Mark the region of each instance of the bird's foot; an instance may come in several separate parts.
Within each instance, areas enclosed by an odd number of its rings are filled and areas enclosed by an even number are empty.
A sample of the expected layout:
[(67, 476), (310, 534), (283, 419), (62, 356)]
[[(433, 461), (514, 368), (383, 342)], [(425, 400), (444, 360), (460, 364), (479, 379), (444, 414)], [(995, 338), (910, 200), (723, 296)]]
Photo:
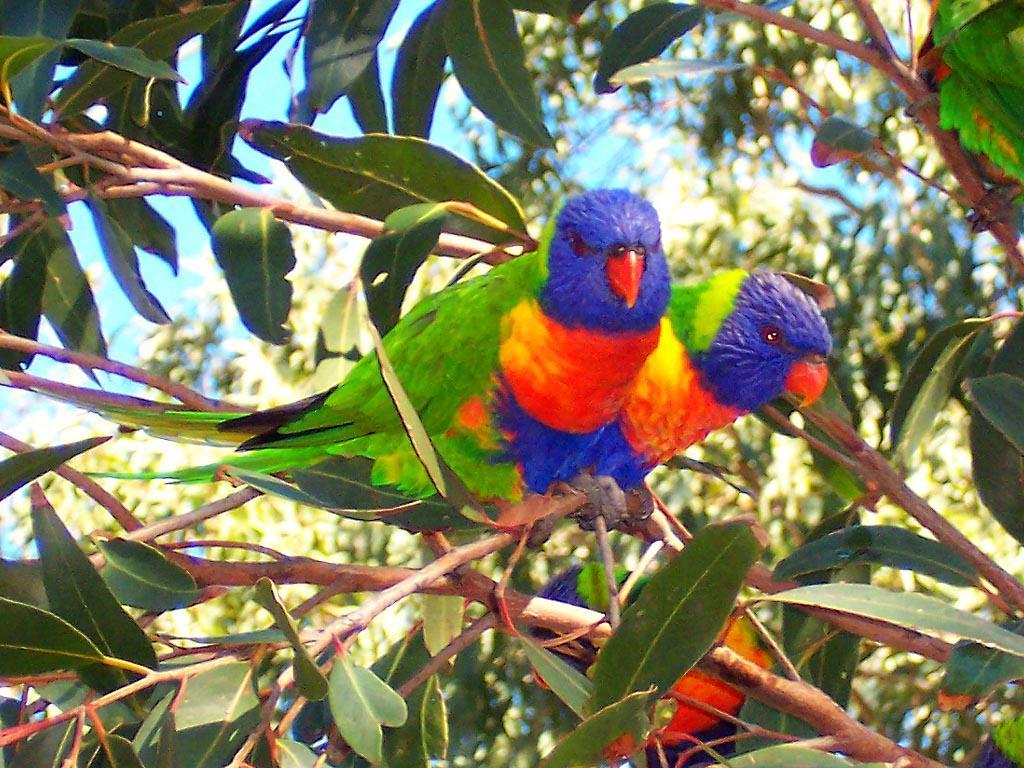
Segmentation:
[(569, 483), (587, 496), (587, 502), (572, 515), (577, 519), (582, 529), (592, 531), (595, 527), (595, 522), (598, 517), (603, 517), (609, 529), (614, 529), (628, 514), (626, 496), (614, 478), (606, 475), (591, 475), (587, 473), (580, 473)]
[(641, 524), (651, 517), (656, 508), (653, 495), (645, 485), (640, 485), (625, 491), (627, 516), (624, 522), (627, 527), (634, 527)]

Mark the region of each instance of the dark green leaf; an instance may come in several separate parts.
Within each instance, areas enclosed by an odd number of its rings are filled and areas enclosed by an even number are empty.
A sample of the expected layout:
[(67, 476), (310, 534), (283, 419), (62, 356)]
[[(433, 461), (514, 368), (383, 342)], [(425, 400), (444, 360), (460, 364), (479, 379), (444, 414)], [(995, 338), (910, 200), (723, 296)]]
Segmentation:
[(1004, 435), (1018, 453), (1024, 453), (1024, 381), (1009, 374), (997, 373), (986, 377), (970, 380), (968, 384), (975, 408), (997, 429)]
[(322, 501), (306, 493), (276, 476), (226, 465), (225, 473), (267, 494), (277, 496), (298, 503), (313, 507), (320, 507), (324, 506)]
[(436, 655), (461, 633), (463, 623), (464, 599), (459, 595), (443, 595), (423, 594), (421, 597), (422, 607), (424, 643), (431, 654)]
[(776, 566), (774, 576), (777, 580), (789, 580), (799, 576), (836, 568), (856, 563), (869, 563), (914, 571), (956, 586), (975, 586), (978, 580), (975, 570), (965, 558), (935, 540), (925, 538), (903, 528), (888, 526), (851, 526), (818, 539), (800, 548)]
[(348, 92), (348, 96), (354, 117), (364, 133), (388, 133), (388, 122), (386, 108), (381, 83), (378, 62), (376, 54), (363, 71), (353, 82)]
[(13, 455), (0, 463), (0, 499), (5, 498), (20, 488), (78, 455), (108, 441), (108, 436), (91, 438), (73, 443), (42, 448)]
[(0, 559), (0, 596), (19, 602), (26, 603), (45, 610), (48, 608), (40, 568), (37, 561), (23, 561)]
[(164, 61), (154, 61), (137, 49), (132, 47), (117, 46), (110, 43), (96, 40), (74, 38), (65, 40), (63, 44), (80, 52), (97, 61), (145, 78), (164, 79), (184, 82), (180, 75)]
[(439, 0), (420, 12), (397, 52), (391, 86), (394, 132), (398, 134), (425, 137), (429, 135), (438, 96), (444, 77), (445, 62), (447, 57), (443, 35), (446, 4)]
[[(175, 738), (173, 716), (169, 709), (176, 696), (176, 691), (173, 690), (158, 698), (155, 692), (150, 702), (150, 708), (137, 730), (132, 742), (135, 751), (149, 768), (166, 768), (158, 761), (158, 755), (162, 748), (173, 750)], [(169, 726), (170, 738), (168, 747), (163, 747), (165, 732)]]
[(224, 271), (234, 301), (245, 326), (257, 336), (271, 343), (281, 344), (288, 340), (288, 333), (284, 326), (291, 308), (292, 287), (286, 276), (294, 267), (296, 262), (289, 229), (266, 209), (247, 208), (232, 211), (219, 218), (213, 228), (212, 247), (218, 263)]
[(438, 677), (434, 675), (407, 698), (409, 717), (403, 725), (388, 732), (383, 745), (384, 764), (390, 768), (427, 768), (444, 762), (447, 754), (449, 738), (448, 725), (448, 714)]
[[(444, 149), (417, 138), (374, 135), (350, 139), (332, 137), (301, 126), (252, 121), (243, 124), (242, 136), (256, 148), (284, 162), (301, 182), (340, 210), (383, 219), (397, 209), (414, 204), (455, 200), (468, 202), (518, 231), (525, 229), (522, 210), (508, 192), (477, 168)], [(469, 235), (494, 238), (494, 230), (476, 222), (459, 217), (450, 219), (449, 230)]]
[(0, 597), (0, 674), (9, 676), (39, 674), (63, 670), (78, 670), (101, 662), (103, 654), (87, 637), (61, 618), (34, 606)]
[[(977, 697), (987, 696), (994, 690), (1010, 681), (1024, 677), (1024, 660), (1019, 656), (1004, 653), (977, 643), (962, 641), (956, 644), (945, 666), (941, 689), (944, 694)], [(1024, 621), (1017, 621), (1005, 626), (1007, 630), (1019, 635), (1024, 631)]]
[(296, 623), (282, 602), (272, 581), (262, 576), (255, 585), (254, 600), (272, 615), (277, 626), (286, 636), (294, 651), (293, 669), (297, 688), (308, 700), (317, 701), (324, 699), (328, 692), (328, 682), (306, 650), (299, 637)]
[(537, 674), (541, 677), (555, 695), (582, 719), (585, 715), (585, 705), (594, 690), (590, 680), (568, 664), (562, 659), (525, 636), (520, 636), (520, 642)]
[(57, 221), (49, 221), (43, 228), (50, 247), (50, 253), (47, 263), (47, 283), (43, 293), (43, 314), (53, 327), (62, 344), (68, 348), (102, 356), (106, 356), (106, 345), (101, 332), (98, 313), (91, 289), (84, 273), (72, 249), (66, 233)]
[(916, 356), (897, 393), (890, 416), (890, 443), (904, 461), (910, 457), (948, 399), (961, 362), (970, 348), (974, 338), (990, 321), (983, 319), (969, 319), (947, 326), (929, 338)]
[[(405, 293), (420, 266), (435, 247), (445, 221), (446, 210), (443, 205), (427, 203), (396, 211), (384, 221), (384, 232), (369, 244), (360, 264), (360, 275), (370, 317), (382, 335), (388, 333), (398, 322)], [(410, 214), (402, 217), (403, 226), (397, 227), (394, 223), (401, 214)]]
[(354, 751), (374, 764), (382, 762), (382, 725), (397, 727), (405, 722), (408, 714), (405, 701), (389, 686), (370, 670), (352, 665), (344, 656), (335, 659), (330, 678), (329, 700), (331, 712), (339, 733)]
[(259, 721), (259, 700), (255, 693), (251, 666), (245, 662), (230, 662), (191, 678), (175, 713), (178, 764), (190, 768), (221, 768), (228, 763)]
[(825, 167), (854, 158), (873, 150), (877, 138), (865, 129), (841, 117), (829, 116), (821, 123), (813, 141), (811, 151), (811, 161), (817, 168)]
[(105, 741), (101, 741), (102, 753), (106, 759), (108, 768), (144, 768), (143, 764), (132, 745), (127, 739), (115, 734), (108, 734)]
[[(31, 339), (37, 338), (42, 309), (42, 296), (45, 283), (47, 254), (40, 248), (38, 240), (45, 240), (45, 236), (40, 236), (33, 231), (21, 235), (9, 244), (19, 252), (14, 268), (0, 287), (0, 327), (12, 334)], [(0, 367), (12, 369), (31, 361), (31, 355), (0, 348)]]
[[(117, 46), (136, 49), (152, 60), (163, 60), (171, 57), (182, 42), (205, 31), (232, 8), (231, 2), (197, 9), (191, 12), (143, 19), (118, 29), (111, 37), (110, 43)], [(58, 111), (63, 115), (72, 115), (83, 111), (98, 101), (126, 87), (132, 82), (134, 75), (94, 61), (87, 61), (80, 66), (62, 88), (58, 103)]]
[[(1024, 542), (1024, 458), (998, 430), (976, 408), (972, 408), (969, 436), (973, 476), (979, 497), (1002, 527), (1020, 542)], [(993, 358), (989, 372), (1010, 374), (1020, 378), (1024, 377), (1024, 323), (1017, 322)]]
[(940, 600), (923, 594), (892, 592), (867, 584), (837, 583), (800, 587), (762, 598), (770, 601), (827, 608), (866, 617), (920, 631), (944, 634), (966, 639), (1019, 656), (1024, 656), (1024, 639), (990, 622), (955, 608)]
[(151, 611), (165, 611), (183, 607), (195, 601), (199, 595), (194, 578), (185, 570), (169, 560), (160, 551), (144, 543), (118, 539), (99, 540), (97, 545), (107, 561), (101, 575), (117, 599), (123, 604)]
[(561, 739), (543, 759), (537, 768), (586, 768), (604, 762), (606, 747), (613, 741), (627, 734), (632, 734), (634, 744), (641, 744), (646, 736), (649, 725), (646, 709), (652, 694), (647, 691), (633, 693), (598, 711), (584, 720), (569, 734)]
[[(152, 646), (136, 622), (120, 606), (104, 582), (50, 506), (34, 504), (31, 512), (33, 532), (40, 555), (43, 580), (51, 610), (88, 637), (105, 656), (126, 660), (153, 669), (157, 666), (156, 656)], [(81, 670), (83, 681), (91, 687), (106, 690), (122, 686), (128, 678), (121, 670), (93, 667)]]
[(524, 63), (524, 51), (511, 5), (505, 0), (448, 0), (444, 31), (444, 40), (457, 79), (471, 102), (500, 127), (536, 146), (547, 147), (554, 143), (545, 126), (533, 80)]
[(106, 262), (125, 295), (138, 313), (144, 318), (156, 324), (165, 324), (170, 322), (170, 318), (156, 297), (148, 290), (143, 281), (137, 256), (132, 240), (120, 225), (108, 216), (105, 202), (98, 198), (91, 198), (88, 203), (96, 225), (97, 232)]
[[(0, 31), (7, 35), (22, 36), (41, 35), (56, 41), (66, 37), (80, 6), (80, 0), (5, 0), (3, 17), (0, 21)], [(39, 121), (44, 112), (47, 97), (54, 87), (54, 72), (62, 51), (55, 48), (34, 61), (13, 79), (13, 92), (19, 114), (29, 120)]]
[(720, 61), (670, 59), (645, 62), (625, 67), (612, 75), (609, 81), (610, 90), (623, 86), (658, 79), (681, 77), (691, 77), (712, 74), (723, 74), (746, 69), (747, 65), (740, 63)]
[(57, 726), (33, 735), (20, 745), (18, 750), (10, 764), (9, 768), (62, 768), (65, 757), (71, 748), (76, 728), (76, 721), (72, 720), (62, 726)]
[(704, 11), (701, 7), (678, 3), (657, 3), (640, 9), (630, 15), (614, 29), (602, 49), (594, 84), (597, 93), (606, 93), (615, 90), (610, 81), (614, 74), (626, 67), (657, 57), (674, 41), (695, 27), (703, 19)]
[(393, 14), (399, 0), (312, 0), (307, 16), (304, 65), (306, 80), (305, 99), (313, 113), (325, 112), (345, 93), (369, 64)]
[[(683, 551), (652, 577), (635, 602), (624, 611), (622, 624), (600, 651), (594, 669), (594, 694), (588, 706), (591, 712), (600, 709), (630, 693), (653, 687), (656, 693), (664, 692), (701, 658), (713, 644), (731, 612), (744, 576), (763, 548), (752, 529), (742, 522), (707, 527), (698, 533)], [(693, 622), (693, 616), (701, 616), (701, 622)]]
[(0, 89), (6, 90), (10, 87), (12, 79), (20, 72), (25, 69), (39, 58), (52, 51), (58, 46), (58, 42), (47, 37), (37, 36), (18, 36), (2, 35), (0, 39)]
[(106, 201), (108, 215), (121, 226), (136, 247), (160, 258), (177, 274), (178, 268), (178, 253), (175, 229), (142, 198), (114, 198)]
[(55, 188), (51, 179), (38, 171), (24, 144), (17, 144), (0, 155), (0, 187), (8, 192), (14, 197), (26, 201), (41, 201), (44, 209), (50, 216), (58, 217), (68, 213), (62, 198)]

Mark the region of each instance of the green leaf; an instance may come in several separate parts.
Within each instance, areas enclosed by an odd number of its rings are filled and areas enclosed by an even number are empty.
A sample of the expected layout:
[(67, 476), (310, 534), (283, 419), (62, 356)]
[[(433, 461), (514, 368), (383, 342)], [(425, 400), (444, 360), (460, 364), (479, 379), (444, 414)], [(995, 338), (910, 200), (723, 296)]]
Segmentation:
[(610, 743), (627, 734), (632, 734), (634, 744), (642, 744), (650, 727), (646, 711), (651, 695), (650, 690), (632, 693), (587, 717), (569, 734), (561, 739), (556, 745), (541, 761), (538, 768), (587, 768), (604, 762), (605, 755), (604, 750)]
[(276, 219), (268, 209), (247, 208), (232, 211), (219, 218), (213, 228), (212, 247), (218, 263), (223, 270), (234, 301), (245, 326), (257, 336), (273, 344), (283, 344), (290, 336), (284, 326), (291, 308), (292, 287), (286, 276), (296, 264), (290, 231), (286, 225)]
[(102, 662), (103, 654), (90, 639), (61, 618), (34, 606), (0, 597), (0, 674), (9, 676), (39, 674), (63, 670), (79, 670)]
[[(153, 647), (134, 619), (125, 612), (51, 507), (34, 504), (31, 513), (33, 533), (40, 557), (44, 585), (51, 610), (89, 638), (103, 655), (129, 661), (153, 669), (158, 665)], [(97, 690), (111, 690), (124, 684), (128, 679), (123, 671), (97, 667), (81, 669), (82, 681)]]
[(295, 621), (283, 604), (272, 581), (262, 576), (255, 585), (254, 600), (272, 615), (277, 626), (286, 636), (294, 651), (293, 669), (297, 688), (308, 700), (317, 701), (324, 699), (328, 692), (328, 682), (317, 666), (300, 640)]
[[(420, 266), (435, 247), (444, 223), (446, 210), (443, 205), (428, 203), (397, 210), (384, 221), (384, 232), (369, 244), (360, 264), (360, 275), (370, 317), (383, 336), (397, 324), (406, 292)], [(401, 221), (401, 226), (396, 225), (395, 221)]]
[(440, 0), (430, 5), (418, 15), (398, 50), (391, 82), (392, 117), (395, 134), (428, 137), (440, 89), (444, 79), (444, 72), (447, 55), (444, 40), (444, 24), (446, 4)]
[(171, 690), (153, 703), (138, 728), (132, 742), (135, 751), (149, 768), (165, 768), (157, 757), (162, 752), (173, 752), (175, 748), (174, 715), (169, 709), (176, 696), (176, 690)]
[(0, 558), (0, 596), (19, 602), (25, 603), (46, 610), (48, 605), (42, 580), (41, 570), (37, 561), (29, 561), (7, 560)]
[(812, 144), (811, 153), (812, 163), (818, 168), (826, 167), (852, 159), (871, 151), (875, 147), (876, 137), (865, 129), (841, 117), (831, 116), (825, 119), (819, 127)]
[(393, 367), (385, 352), (379, 333), (371, 322), (370, 329), (379, 363), (382, 380), (394, 404), (414, 452), (440, 495), (444, 498), (465, 517), (475, 522), (489, 522), (480, 506), (461, 480), (438, 455), (412, 403), (401, 384)]
[(131, 742), (116, 734), (108, 734), (105, 741), (101, 741), (101, 751), (106, 759), (108, 768), (144, 768), (143, 764), (133, 747)]
[[(976, 408), (972, 407), (969, 434), (973, 476), (979, 497), (1001, 526), (1020, 542), (1024, 542), (1024, 458), (1001, 433)], [(1002, 373), (1024, 378), (1024, 324), (1018, 321), (993, 358), (988, 373)]]
[(384, 764), (390, 768), (430, 768), (446, 760), (449, 742), (448, 715), (438, 676), (434, 675), (407, 698), (409, 717), (403, 725), (388, 733), (383, 745)]
[[(954, 647), (944, 667), (944, 676), (940, 687), (942, 692), (949, 695), (965, 695), (973, 697), (986, 697), (997, 688), (1011, 681), (1024, 677), (1024, 658), (1006, 653), (972, 642), (960, 641)], [(1007, 630), (1019, 635), (1024, 631), (1024, 620), (1019, 620), (1004, 626)]]
[(385, 102), (382, 90), (378, 62), (376, 54), (367, 66), (351, 85), (348, 92), (348, 96), (354, 117), (359, 126), (364, 133), (388, 133), (388, 122)]
[(890, 526), (857, 526), (842, 529), (804, 545), (776, 566), (773, 577), (779, 580), (791, 580), (795, 577), (858, 563), (869, 563), (914, 571), (956, 586), (974, 586), (979, 582), (974, 567), (963, 557), (937, 541), (920, 536), (906, 529)]
[(236, 467), (225, 465), (225, 473), (267, 494), (277, 496), (284, 499), (316, 508), (324, 507), (323, 501), (308, 494), (276, 476)]
[[(347, 139), (328, 136), (304, 127), (271, 122), (245, 121), (240, 128), (240, 134), (257, 149), (284, 162), (295, 176), (311, 190), (340, 210), (382, 219), (397, 209), (415, 204), (456, 200), (468, 202), (517, 231), (526, 229), (522, 210), (509, 193), (480, 170), (443, 148), (415, 137), (373, 135)], [(452, 217), (447, 227), (452, 231), (473, 236), (495, 238), (495, 229), (461, 217)]]
[(464, 599), (458, 595), (443, 595), (421, 594), (424, 642), (431, 655), (436, 655), (461, 633), (464, 613)]
[(885, 768), (890, 764), (880, 762), (868, 763), (856, 762), (833, 754), (795, 745), (784, 744), (761, 749), (738, 756), (730, 756), (727, 763), (732, 768)]
[(135, 246), (162, 259), (176, 275), (178, 271), (178, 251), (175, 231), (165, 218), (152, 208), (144, 198), (106, 199), (107, 215), (121, 226)]
[(984, 417), (996, 428), (1000, 431), (1018, 453), (1024, 453), (1024, 400), (1021, 399), (1024, 394), (1024, 381), (1009, 374), (998, 373), (971, 380), (968, 383), (973, 404)]
[(968, 319), (943, 328), (927, 340), (911, 365), (897, 393), (890, 416), (890, 442), (899, 461), (906, 461), (914, 452), (948, 399), (961, 364), (976, 336), (988, 323), (988, 319)]
[(541, 677), (555, 695), (582, 719), (586, 716), (586, 703), (592, 694), (593, 688), (590, 680), (553, 653), (525, 636), (520, 636), (519, 640), (537, 674)]
[(65, 757), (73, 744), (76, 727), (76, 721), (72, 720), (65, 725), (54, 727), (33, 735), (20, 745), (11, 762), (9, 768), (63, 768)]
[(307, 83), (304, 98), (313, 113), (326, 112), (349, 88), (370, 63), (398, 4), (398, 0), (311, 0), (306, 26), (304, 68)]
[(535, 146), (548, 147), (553, 146), (553, 139), (543, 124), (543, 117), (531, 74), (526, 69), (523, 48), (512, 7), (507, 0), (448, 0), (443, 35), (457, 80), (472, 103), (498, 126)]
[(0, 463), (0, 499), (5, 498), (32, 481), (82, 453), (108, 441), (109, 436), (91, 438), (73, 443), (42, 448), (13, 455)]
[(740, 63), (720, 61), (670, 59), (645, 62), (626, 67), (613, 74), (609, 80), (609, 91), (625, 85), (649, 81), (649, 80), (679, 77), (692, 77), (713, 74), (723, 74), (747, 69), (747, 65)]
[[(206, 7), (190, 12), (147, 18), (119, 28), (108, 41), (116, 46), (135, 49), (153, 61), (170, 58), (184, 41), (207, 30), (232, 8), (231, 2)], [(122, 70), (94, 61), (88, 61), (80, 65), (62, 89), (58, 99), (57, 110), (61, 115), (72, 115), (83, 111), (93, 104), (130, 85), (135, 76)]]
[(12, 79), (20, 72), (41, 57), (55, 49), (58, 45), (57, 41), (46, 37), (36, 36), (27, 36), (23, 37), (4, 35), (0, 37), (0, 90), (5, 91), (10, 88)]
[(107, 563), (100, 574), (120, 603), (151, 611), (173, 610), (193, 603), (200, 594), (193, 577), (183, 568), (167, 559), (161, 551), (144, 543), (120, 539), (99, 540), (97, 544)]
[(594, 83), (596, 93), (606, 93), (616, 90), (611, 83), (612, 76), (623, 68), (657, 57), (674, 41), (695, 27), (703, 18), (704, 8), (678, 3), (657, 3), (640, 9), (631, 14), (614, 29), (602, 48)]
[(338, 732), (355, 752), (375, 764), (380, 763), (382, 758), (383, 725), (397, 727), (405, 722), (408, 714), (405, 701), (390, 687), (369, 669), (351, 665), (347, 658), (336, 658), (330, 677), (329, 704)]
[(53, 327), (62, 344), (68, 348), (106, 357), (106, 345), (102, 335), (98, 312), (93, 295), (86, 277), (72, 249), (67, 234), (57, 221), (49, 221), (44, 227), (45, 236), (50, 245), (50, 253), (47, 263), (47, 282), (43, 294), (43, 314)]
[(873, 619), (920, 631), (958, 637), (1019, 656), (1024, 656), (1024, 638), (930, 596), (914, 593), (891, 592), (868, 584), (837, 583), (806, 586), (763, 597), (768, 601), (827, 608)]
[(352, 280), (350, 284), (336, 292), (327, 304), (318, 330), (315, 357), (318, 367), (316, 378), (320, 380), (321, 370), (320, 363), (330, 362), (337, 367), (331, 369), (333, 375), (332, 382), (340, 381), (363, 355), (359, 348), (363, 318), (360, 306), (360, 286), (358, 280)]
[(132, 240), (120, 225), (108, 216), (105, 202), (98, 198), (91, 198), (87, 203), (95, 221), (98, 236), (107, 264), (123, 292), (137, 312), (144, 318), (155, 324), (165, 324), (170, 322), (170, 318), (159, 301), (145, 286), (141, 273), (137, 255)]
[[(62, 40), (66, 37), (79, 10), (80, 0), (5, 0), (3, 17), (0, 27), (5, 34), (25, 37), (35, 35), (47, 37), (54, 41)], [(13, 92), (19, 115), (37, 123), (44, 113), (48, 94), (53, 90), (55, 69), (60, 58), (61, 50), (56, 46), (23, 69), (13, 80)]]
[(175, 722), (177, 729), (177, 753), (180, 766), (192, 768), (221, 768), (228, 763), (260, 720), (259, 701), (255, 693), (251, 666), (245, 662), (230, 662), (191, 678), (175, 714)]
[[(42, 297), (45, 283), (47, 254), (37, 245), (37, 232), (27, 232), (7, 244), (19, 252), (13, 269), (0, 287), (0, 327), (12, 334), (31, 339), (37, 338), (42, 311)], [(33, 356), (11, 350), (0, 349), (0, 367), (14, 369), (22, 365), (28, 365)]]
[(276, 739), (276, 745), (279, 768), (314, 768), (318, 755), (305, 745), (298, 742), (286, 739)]
[(184, 82), (182, 77), (164, 61), (154, 61), (134, 47), (116, 46), (111, 43), (97, 40), (74, 38), (63, 41), (63, 45), (76, 50), (97, 61), (148, 79), (163, 79)]
[[(763, 547), (750, 527), (741, 521), (722, 525), (710, 526), (699, 532), (683, 551), (653, 576), (635, 601), (623, 614), (622, 623), (598, 654), (593, 673), (594, 693), (588, 707), (592, 712), (607, 706), (628, 694), (653, 687), (657, 694), (663, 693), (700, 659), (713, 644), (730, 614), (747, 570), (757, 559)], [(700, 622), (693, 622), (696, 615), (701, 617)]]
[(41, 201), (44, 211), (51, 216), (56, 217), (65, 215), (67, 211), (63, 198), (56, 190), (50, 177), (42, 175), (37, 169), (24, 144), (17, 144), (0, 155), (0, 187), (10, 193), (13, 197), (26, 201)]

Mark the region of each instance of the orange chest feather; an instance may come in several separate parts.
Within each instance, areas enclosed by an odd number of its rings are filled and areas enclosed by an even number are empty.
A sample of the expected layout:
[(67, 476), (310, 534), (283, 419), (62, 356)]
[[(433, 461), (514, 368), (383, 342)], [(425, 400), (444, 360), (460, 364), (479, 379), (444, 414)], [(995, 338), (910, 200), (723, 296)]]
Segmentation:
[(632, 446), (654, 463), (660, 463), (705, 437), (709, 432), (730, 424), (741, 414), (740, 410), (719, 404), (711, 394), (701, 386), (697, 372), (692, 366), (683, 345), (673, 331), (668, 320), (662, 320), (663, 327), (658, 346), (643, 365), (627, 397), (622, 417), (623, 432)]
[(605, 334), (583, 329), (566, 328), (544, 314), (537, 301), (525, 301), (514, 308), (505, 319), (499, 357), (502, 374), (520, 406), (532, 417), (552, 428), (571, 433), (584, 433), (596, 430), (617, 417), (633, 379), (658, 342), (659, 327), (640, 333), (629, 332)]

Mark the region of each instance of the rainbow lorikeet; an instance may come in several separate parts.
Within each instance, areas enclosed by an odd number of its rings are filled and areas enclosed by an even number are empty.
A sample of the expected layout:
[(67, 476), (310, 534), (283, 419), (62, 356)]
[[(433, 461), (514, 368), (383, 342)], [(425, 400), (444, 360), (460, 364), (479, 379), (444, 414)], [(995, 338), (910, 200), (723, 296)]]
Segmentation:
[(986, 740), (983, 748), (975, 762), (973, 768), (1024, 768), (1024, 717), (1018, 717), (998, 723), (992, 729), (990, 738)]
[[(737, 731), (734, 725), (693, 706), (679, 702), (670, 722), (659, 730), (648, 745), (648, 765), (660, 765), (653, 743), (655, 736), (665, 750), (669, 765), (677, 766), (677, 758), (700, 742), (708, 742), (732, 736)], [(546, 584), (538, 596), (604, 612), (608, 608), (609, 596), (602, 563), (591, 562), (581, 566), (575, 566), (556, 576)], [(742, 692), (696, 669), (691, 669), (678, 680), (671, 691), (702, 702), (733, 716), (737, 715), (746, 698)], [(771, 659), (752, 624), (740, 614), (733, 614), (719, 636), (719, 642), (746, 659), (764, 668), (771, 666)], [(584, 671), (594, 659), (595, 649), (588, 643), (575, 641), (571, 644), (555, 646), (551, 649), (560, 653), (577, 669)], [(708, 754), (698, 749), (681, 766), (702, 766), (716, 763)], [(713, 747), (718, 753), (727, 756), (733, 753), (733, 742), (729, 741)], [(621, 587), (630, 574), (624, 568), (618, 568), (615, 576)], [(648, 579), (640, 578), (629, 598), (634, 600)]]
[[(548, 228), (539, 249), (419, 301), (383, 339), (384, 349), (438, 452), (475, 495), (486, 500), (517, 502), (527, 493), (543, 494), (557, 481), (571, 481), (583, 468), (602, 429), (617, 416), (634, 375), (657, 344), (670, 289), (657, 212), (644, 199), (623, 190), (597, 190), (569, 199)], [(309, 466), (331, 456), (363, 456), (374, 460), (372, 482), (394, 486), (415, 497), (434, 494), (433, 486), (414, 453), (383, 381), (375, 353), (362, 358), (339, 386), (296, 403), (246, 415), (129, 407), (103, 411), (122, 425), (147, 429), (161, 436), (237, 446), (240, 452), (212, 465), (129, 477), (160, 477), (189, 482), (212, 481), (224, 464), (260, 472), (280, 472)]]
[(999, 170), (996, 181), (1024, 181), (1024, 0), (938, 0), (933, 27), (921, 50), (922, 69), (929, 73), (938, 90), (941, 128), (957, 131), (962, 144), (966, 149), (984, 156)]
[(612, 478), (620, 488), (647, 498), (641, 490), (644, 476), (655, 466), (737, 419), (787, 392), (809, 403), (821, 395), (828, 379), (826, 358), (832, 350), (828, 326), (818, 304), (781, 274), (729, 270), (694, 286), (674, 286), (657, 348), (645, 362), (627, 394), (619, 420), (604, 430), (593, 450), (594, 475)]

